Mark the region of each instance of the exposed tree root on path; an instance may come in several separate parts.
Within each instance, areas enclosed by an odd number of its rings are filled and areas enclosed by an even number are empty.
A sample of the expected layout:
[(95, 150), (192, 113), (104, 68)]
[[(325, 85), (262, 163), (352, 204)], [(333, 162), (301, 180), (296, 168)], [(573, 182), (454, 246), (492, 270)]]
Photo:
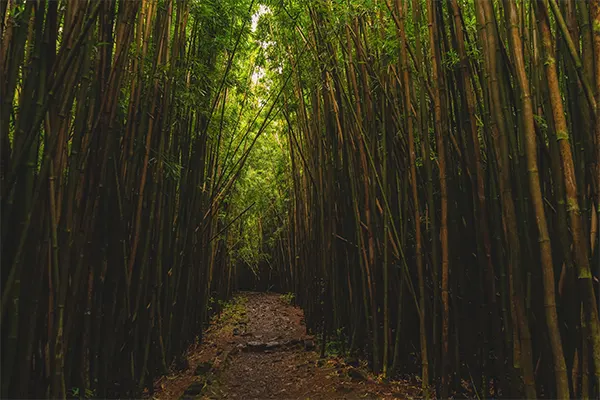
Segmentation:
[(306, 334), (301, 310), (286, 303), (279, 294), (273, 294), (245, 292), (237, 295), (234, 299), (213, 322), (205, 334), (202, 343), (188, 348), (186, 366), (183, 370), (158, 379), (155, 383), (155, 392), (150, 397), (156, 399), (277, 399), (390, 398), (420, 398), (419, 383), (402, 381), (382, 382), (376, 377), (367, 374), (361, 366), (347, 365), (342, 358), (334, 357), (321, 359), (316, 351), (313, 337)]

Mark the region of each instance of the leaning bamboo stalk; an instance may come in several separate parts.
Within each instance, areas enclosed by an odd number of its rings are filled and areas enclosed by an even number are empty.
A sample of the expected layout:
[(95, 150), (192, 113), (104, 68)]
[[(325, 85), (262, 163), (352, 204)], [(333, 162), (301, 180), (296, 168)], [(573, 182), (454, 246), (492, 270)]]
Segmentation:
[(415, 141), (414, 136), (414, 128), (416, 117), (413, 112), (410, 90), (410, 72), (408, 62), (407, 48), (409, 44), (406, 40), (406, 35), (404, 31), (405, 17), (404, 8), (407, 6), (402, 4), (400, 0), (396, 0), (396, 9), (398, 13), (400, 36), (403, 40), (400, 49), (404, 104), (404, 110), (407, 115), (406, 122), (408, 137), (408, 144), (410, 168), (411, 193), (413, 204), (415, 231), (415, 240), (416, 246), (415, 250), (419, 290), (419, 306), (418, 310), (419, 316), (421, 360), (421, 366), (422, 388), (427, 399), (429, 396), (429, 363), (427, 339), (427, 329), (425, 288), (425, 284), (423, 266), (423, 252), (421, 226), (421, 218), (418, 194)]
[(556, 19), (558, 26), (565, 41), (566, 41), (569, 54), (575, 66), (578, 78), (584, 89), (585, 95), (595, 119), (598, 119), (597, 110), (597, 105), (592, 88), (592, 87), (584, 73), (583, 68), (583, 64), (577, 50), (577, 48), (569, 31), (567, 25), (557, 4), (556, 0), (542, 0), (541, 2), (547, 14), (550, 14), (550, 8)]
[(546, 315), (546, 321), (553, 357), (554, 370), (557, 388), (557, 396), (563, 398), (569, 398), (569, 388), (556, 308), (555, 282), (550, 239), (546, 219), (538, 171), (537, 148), (534, 124), (533, 108), (527, 75), (525, 69), (525, 63), (523, 58), (521, 37), (517, 29), (517, 13), (515, 3), (509, 0), (504, 0), (505, 19), (511, 31), (509, 36), (513, 60), (515, 67), (519, 89), (521, 93), (521, 106), (522, 124), (524, 131), (530, 192), (537, 223), (544, 292), (544, 307)]

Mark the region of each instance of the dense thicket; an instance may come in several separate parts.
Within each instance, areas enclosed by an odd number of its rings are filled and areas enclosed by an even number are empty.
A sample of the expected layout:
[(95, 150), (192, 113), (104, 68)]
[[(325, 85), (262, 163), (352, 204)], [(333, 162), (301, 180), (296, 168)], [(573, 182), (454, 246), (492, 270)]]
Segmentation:
[(425, 394), (444, 398), (463, 391), (477, 396), (587, 398), (600, 394), (600, 328), (598, 308), (600, 185), (600, 2), (568, 0), (310, 0), (206, 0), (8, 1), (0, 2), (0, 32), (2, 264), (2, 397), (139, 396), (200, 334), (210, 314), (234, 290), (237, 280), (257, 279), (259, 287), (293, 291), (306, 313), (307, 326), (326, 342), (340, 343), (342, 350), (367, 357), (373, 370), (391, 377), (401, 373), (420, 374)]
[[(598, 216), (600, 131), (596, 105), (600, 94), (599, 1), (540, 1), (383, 0), (379, 1), (316, 1), (300, 5), (286, 4), (286, 15), (273, 20), (273, 37), (291, 60), (292, 85), (288, 93), (289, 133), (294, 197), (288, 219), (290, 258), (294, 288), (312, 326), (326, 338), (344, 341), (350, 350), (367, 354), (375, 371), (391, 374), (420, 370), (424, 387), (431, 385), (443, 399), (466, 384), (481, 396), (529, 397), (596, 397), (600, 390), (600, 334), (598, 318)], [(301, 25), (293, 36), (283, 20), (296, 15)]]
[(151, 388), (154, 375), (165, 373), (168, 367), (198, 336), (212, 309), (232, 291), (231, 266), (223, 244), (228, 212), (224, 198), (244, 162), (242, 158), (249, 146), (247, 141), (224, 161), (219, 158), (221, 142), (232, 143), (234, 135), (224, 132), (225, 118), (219, 111), (227, 96), (225, 81), (237, 78), (231, 71), (235, 56), (247, 43), (250, 4), (245, 2), (202, 2), (178, 0), (96, 1), (0, 1), (2, 42), (0, 58), (2, 158), (2, 398), (140, 396), (144, 387)]

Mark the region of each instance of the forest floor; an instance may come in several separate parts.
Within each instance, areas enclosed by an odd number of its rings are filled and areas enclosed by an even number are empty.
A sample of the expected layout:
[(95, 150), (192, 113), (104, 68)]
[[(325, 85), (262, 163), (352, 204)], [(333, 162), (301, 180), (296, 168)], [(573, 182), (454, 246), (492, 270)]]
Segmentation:
[(387, 382), (366, 372), (364, 365), (336, 356), (320, 358), (313, 337), (306, 334), (302, 310), (287, 303), (284, 296), (276, 294), (244, 292), (237, 295), (212, 322), (201, 343), (188, 349), (186, 367), (160, 378), (155, 382), (154, 393), (148, 398), (165, 400), (170, 399), (315, 399), (392, 398), (411, 399), (420, 397), (421, 391), (418, 382), (400, 381)]

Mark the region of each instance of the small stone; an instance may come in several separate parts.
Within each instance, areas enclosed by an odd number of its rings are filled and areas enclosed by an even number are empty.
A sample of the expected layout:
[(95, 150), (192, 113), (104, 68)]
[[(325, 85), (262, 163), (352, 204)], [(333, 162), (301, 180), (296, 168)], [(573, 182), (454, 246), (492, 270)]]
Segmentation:
[(368, 380), (368, 376), (366, 372), (361, 369), (353, 367), (351, 367), (348, 371), (348, 375), (352, 380), (359, 381), (366, 381)]
[(237, 327), (233, 329), (233, 334), (234, 336), (238, 336), (240, 333), (239, 327), (238, 329)]
[(195, 396), (199, 395), (202, 391), (204, 387), (204, 382), (197, 382), (193, 383), (185, 390), (184, 395), (191, 396)]
[(358, 358), (354, 357), (348, 357), (344, 359), (344, 363), (350, 366), (357, 367), (359, 366), (359, 362)]
[(309, 339), (305, 339), (307, 340), (304, 340), (304, 347), (306, 351), (310, 351), (315, 349), (315, 345), (313, 340)]
[(253, 351), (258, 352), (265, 350), (266, 346), (265, 343), (253, 341), (247, 343), (247, 347), (249, 351)]
[(266, 343), (266, 349), (268, 350), (272, 350), (277, 348), (280, 347), (281, 344), (280, 343), (276, 341), (274, 341)]
[(199, 363), (195, 370), (195, 375), (200, 376), (198, 375), (203, 375), (207, 374), (210, 370), (212, 366), (212, 363), (208, 362)]
[(241, 343), (237, 345), (236, 346), (232, 351), (232, 355), (238, 354), (240, 351), (244, 351), (246, 349), (246, 345)]

